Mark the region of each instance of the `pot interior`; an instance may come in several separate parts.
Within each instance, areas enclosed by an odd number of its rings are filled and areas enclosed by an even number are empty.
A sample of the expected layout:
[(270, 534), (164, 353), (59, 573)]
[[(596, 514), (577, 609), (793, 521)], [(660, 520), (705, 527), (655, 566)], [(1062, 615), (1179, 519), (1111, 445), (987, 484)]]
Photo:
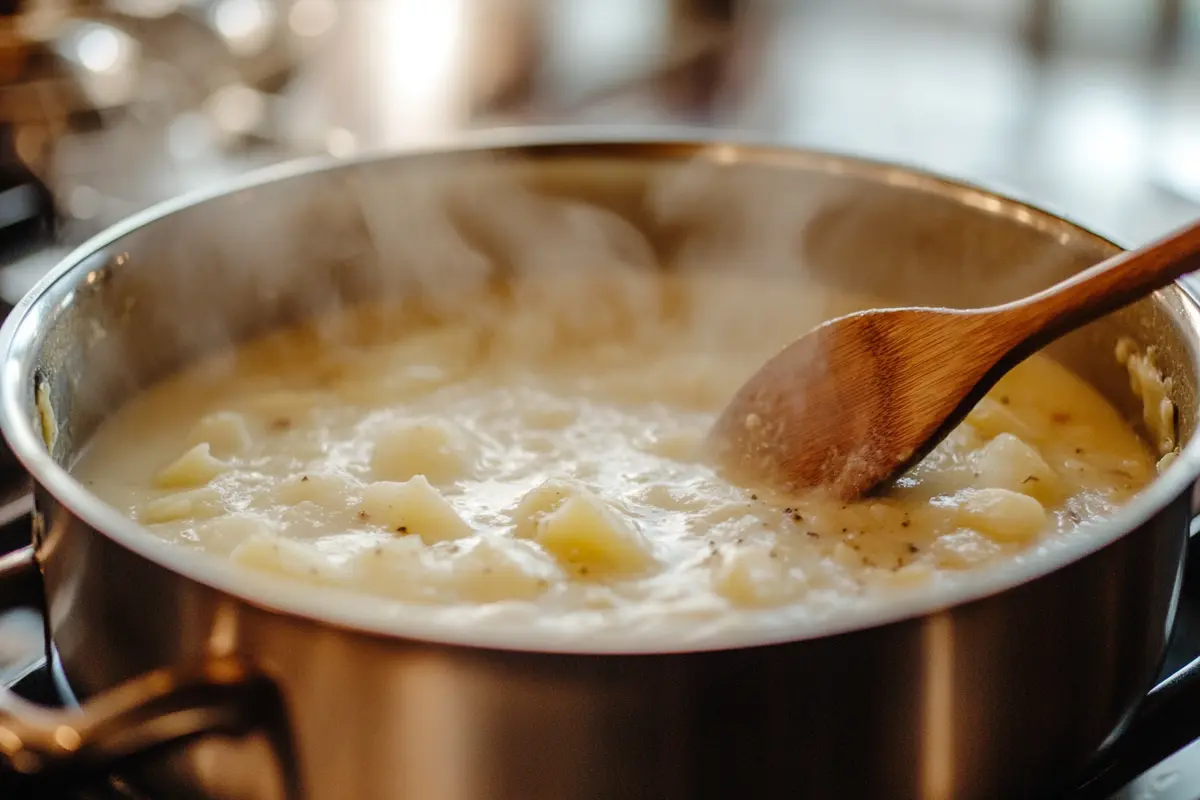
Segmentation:
[[(136, 223), (63, 274), (21, 325), (41, 324), (26, 369), (46, 391), (54, 417), (53, 457), (69, 465), (101, 421), (139, 389), (205, 352), (332, 307), (385, 296), (421, 295), (433, 303), (455, 303), (458, 289), (481, 274), (500, 281), (524, 241), (534, 247), (550, 223), (563, 243), (562, 269), (578, 268), (580, 259), (635, 256), (660, 269), (734, 270), (753, 281), (754, 275), (784, 271), (820, 287), (865, 292), (889, 304), (970, 307), (1005, 302), (1044, 287), (1115, 252), (1114, 245), (1051, 216), (986, 193), (892, 167), (822, 155), (764, 148), (666, 143), (544, 145), (406, 155), (295, 173)], [(1139, 428), (1142, 409), (1113, 350), (1123, 335), (1156, 347), (1156, 364), (1171, 380), (1181, 442), (1187, 442), (1195, 426), (1195, 338), (1183, 293), (1174, 287), (1063, 339), (1050, 348), (1055, 357), (1097, 387)], [(547, 208), (576, 212), (548, 218)]]

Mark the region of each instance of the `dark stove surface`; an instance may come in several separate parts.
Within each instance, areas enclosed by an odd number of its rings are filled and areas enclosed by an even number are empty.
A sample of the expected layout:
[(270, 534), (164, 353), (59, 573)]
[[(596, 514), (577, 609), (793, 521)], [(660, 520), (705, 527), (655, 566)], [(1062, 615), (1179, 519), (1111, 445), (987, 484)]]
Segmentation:
[[(138, 792), (114, 777), (98, 780), (85, 786), (54, 787), (35, 780), (21, 780), (8, 784), (5, 777), (0, 777), (0, 798), (7, 800), (154, 800)], [(61, 696), (55, 676), (45, 659), (41, 659), (22, 672), (10, 686), (24, 698), (48, 705), (61, 705)]]

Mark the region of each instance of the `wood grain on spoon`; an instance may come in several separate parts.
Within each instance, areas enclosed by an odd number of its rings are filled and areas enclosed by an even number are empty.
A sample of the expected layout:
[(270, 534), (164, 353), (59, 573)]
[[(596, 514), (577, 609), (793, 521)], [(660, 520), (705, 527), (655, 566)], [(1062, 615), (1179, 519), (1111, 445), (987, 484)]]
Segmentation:
[(1142, 298), (1179, 277), (1200, 268), (1200, 225), (1198, 221), (1144, 248), (1117, 255), (1035, 295), (999, 306), (972, 310), (910, 308), (863, 311), (827, 322), (782, 350), (745, 383), (714, 424), (708, 440), (714, 459), (735, 480), (787, 492), (823, 487), (844, 499), (854, 499), (915, 464), (952, 430), (1004, 373), (1052, 340)]

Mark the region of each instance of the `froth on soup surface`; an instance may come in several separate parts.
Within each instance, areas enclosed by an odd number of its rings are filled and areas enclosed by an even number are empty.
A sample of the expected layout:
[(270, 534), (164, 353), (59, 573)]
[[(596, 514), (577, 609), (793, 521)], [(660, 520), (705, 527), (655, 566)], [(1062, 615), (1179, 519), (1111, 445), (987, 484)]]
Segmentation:
[(972, 571), (1003, 560), (1036, 558), (1088, 531), (1082, 524), (1108, 514), (1153, 478), (1156, 464), (1149, 448), (1098, 393), (1051, 359), (1037, 355), (1006, 376), (941, 446), (884, 496), (846, 505), (817, 497), (779, 498), (723, 481), (700, 457), (699, 444), (715, 414), (740, 383), (779, 347), (826, 317), (877, 304), (780, 279), (599, 271), (531, 279), (441, 310), (402, 304), (349, 310), (215, 356), (137, 396), (102, 426), (75, 471), (94, 493), (165, 540), (227, 557), (251, 576), (267, 572), (328, 589), (331, 604), (340, 598), (455, 625), (513, 624), (578, 636), (649, 629), (697, 639), (731, 629), (820, 626), (845, 613), (881, 606), (898, 595), (970, 579)]

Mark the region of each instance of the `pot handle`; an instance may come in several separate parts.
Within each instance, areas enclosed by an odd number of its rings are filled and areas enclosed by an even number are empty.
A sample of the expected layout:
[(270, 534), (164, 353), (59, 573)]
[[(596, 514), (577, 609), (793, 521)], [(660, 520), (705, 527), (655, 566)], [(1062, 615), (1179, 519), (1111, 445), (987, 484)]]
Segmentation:
[[(80, 710), (53, 710), (37, 706), (0, 687), (0, 773), (6, 768), (20, 775), (68, 782), (106, 775), (141, 758), (167, 751), (194, 739), (210, 735), (243, 736), (255, 732), (266, 732), (279, 765), (285, 796), (291, 800), (301, 796), (282, 698), (273, 681), (232, 658), (212, 658), (191, 669), (164, 669), (144, 674), (101, 694), (85, 703)], [(41, 582), (32, 547), (26, 546), (0, 558), (0, 611), (41, 600)]]
[[(1190, 715), (1179, 710), (1200, 707), (1200, 656), (1197, 656), (1163, 679), (1151, 689), (1140, 705), (1127, 730), (1093, 768), (1093, 777), (1072, 796), (1076, 800), (1100, 800), (1106, 798), (1200, 737), (1200, 724)], [(1187, 558), (1192, 563), (1185, 572), (1185, 584), (1195, 583), (1200, 562), (1200, 481), (1192, 491), (1192, 511)], [(1199, 587), (1185, 585), (1183, 591), (1196, 591)]]

